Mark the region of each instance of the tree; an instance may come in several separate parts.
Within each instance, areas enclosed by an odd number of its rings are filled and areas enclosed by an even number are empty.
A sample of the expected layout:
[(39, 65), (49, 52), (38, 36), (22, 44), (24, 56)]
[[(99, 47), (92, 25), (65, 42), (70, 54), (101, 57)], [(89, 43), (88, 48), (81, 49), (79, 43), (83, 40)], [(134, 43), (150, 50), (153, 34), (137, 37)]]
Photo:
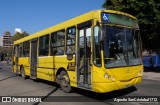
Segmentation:
[[(0, 46), (0, 61), (3, 60), (4, 60), (5, 56), (6, 58), (6, 56), (11, 57), (12, 49), (13, 48), (5, 48)], [(2, 58), (3, 58), (3, 59), (2, 59)]]
[(160, 30), (160, 0), (106, 0), (104, 4), (102, 6), (107, 9), (117, 10), (120, 11), (128, 13), (136, 17), (137, 17), (139, 24), (141, 32), (142, 37), (143, 48), (154, 49), (160, 49), (159, 43), (160, 39), (160, 34), (159, 36)]
[(24, 31), (25, 32), (21, 33), (17, 32), (13, 35), (12, 40), (15, 41), (24, 37), (28, 36), (29, 34), (28, 33)]

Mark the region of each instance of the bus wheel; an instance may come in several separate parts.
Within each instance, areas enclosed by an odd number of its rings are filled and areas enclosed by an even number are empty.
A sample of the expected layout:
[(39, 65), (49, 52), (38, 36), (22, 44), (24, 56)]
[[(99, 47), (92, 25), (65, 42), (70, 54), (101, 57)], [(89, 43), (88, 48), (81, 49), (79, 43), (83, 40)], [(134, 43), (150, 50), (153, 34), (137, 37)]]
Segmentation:
[(71, 89), (69, 76), (68, 75), (65, 71), (61, 71), (60, 76), (60, 85), (63, 91), (68, 93), (71, 92), (72, 89)]
[(26, 79), (25, 70), (23, 66), (22, 65), (21, 72), (21, 77), (24, 79)]

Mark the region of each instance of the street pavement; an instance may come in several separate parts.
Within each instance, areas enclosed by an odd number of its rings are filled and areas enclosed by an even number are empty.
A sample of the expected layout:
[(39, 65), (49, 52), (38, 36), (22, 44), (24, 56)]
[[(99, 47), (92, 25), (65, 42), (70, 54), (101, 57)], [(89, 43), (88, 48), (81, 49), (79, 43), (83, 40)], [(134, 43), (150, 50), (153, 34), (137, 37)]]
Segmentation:
[[(11, 64), (8, 64), (0, 62), (0, 96), (43, 96), (43, 101), (49, 99), (49, 96), (59, 96), (65, 98), (69, 97), (69, 98), (74, 101), (76, 99), (76, 95), (77, 96), (84, 99), (84, 101), (90, 100), (87, 102), (80, 101), (82, 102), (53, 102), (33, 103), (0, 103), (0, 105), (48, 105), (136, 105), (155, 105), (155, 103), (145, 103), (125, 102), (119, 102), (121, 103), (115, 102), (109, 102), (108, 100), (117, 98), (125, 96), (131, 97), (132, 96), (160, 96), (160, 73), (158, 72), (144, 72), (143, 75), (143, 79), (141, 83), (129, 88), (121, 90), (111, 92), (103, 94), (99, 94), (88, 91), (75, 88), (73, 92), (71, 93), (65, 93), (55, 84), (54, 83), (41, 80), (39, 81), (35, 81), (31, 79), (27, 79), (25, 80), (11, 72)], [(156, 103), (156, 105), (158, 104), (160, 103)]]
[(154, 72), (143, 72), (143, 77), (144, 79), (155, 80), (159, 80), (160, 82), (160, 73)]

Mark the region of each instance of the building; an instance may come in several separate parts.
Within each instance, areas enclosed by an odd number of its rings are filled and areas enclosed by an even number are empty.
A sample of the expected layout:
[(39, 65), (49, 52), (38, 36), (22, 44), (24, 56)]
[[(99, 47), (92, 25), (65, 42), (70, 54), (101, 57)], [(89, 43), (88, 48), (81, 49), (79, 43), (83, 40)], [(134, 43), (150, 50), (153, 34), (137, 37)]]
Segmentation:
[(7, 31), (3, 34), (5, 35), (2, 35), (0, 39), (0, 43), (3, 48), (7, 48), (13, 46), (13, 43), (11, 33), (8, 31)]
[(15, 33), (18, 33), (16, 32), (21, 33), (22, 33), (21, 29), (19, 28), (15, 28)]
[(11, 48), (13, 45), (12, 37), (10, 32), (8, 31), (7, 31), (1, 36), (0, 37), (0, 46), (4, 47), (0, 49), (0, 61), (5, 61), (5, 60), (10, 58), (7, 57), (11, 57), (12, 51), (14, 49)]
[(0, 36), (0, 46), (2, 46), (2, 38), (4, 37)]

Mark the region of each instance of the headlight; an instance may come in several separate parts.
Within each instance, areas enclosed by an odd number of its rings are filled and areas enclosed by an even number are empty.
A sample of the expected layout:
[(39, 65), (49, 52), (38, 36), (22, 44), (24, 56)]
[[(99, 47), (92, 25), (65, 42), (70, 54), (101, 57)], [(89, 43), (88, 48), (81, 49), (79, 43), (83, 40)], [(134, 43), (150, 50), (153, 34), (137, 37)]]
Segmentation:
[(142, 76), (142, 71), (139, 71), (141, 72), (137, 72), (139, 73), (136, 75), (141, 76)]
[(110, 78), (113, 80), (111, 81), (115, 81), (115, 78), (114, 77)]
[(104, 74), (104, 78), (109, 78), (107, 79), (111, 80), (111, 76), (106, 73)]

